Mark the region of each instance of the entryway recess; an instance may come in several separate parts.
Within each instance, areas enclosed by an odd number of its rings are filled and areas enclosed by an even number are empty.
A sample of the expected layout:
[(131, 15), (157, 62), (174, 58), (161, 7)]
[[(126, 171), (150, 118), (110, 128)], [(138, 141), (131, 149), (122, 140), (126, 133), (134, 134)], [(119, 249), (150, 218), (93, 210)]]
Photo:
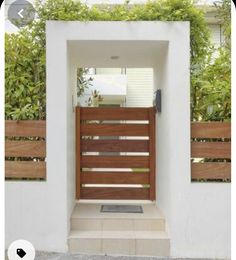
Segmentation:
[(155, 164), (156, 160), (156, 152), (155, 107), (145, 108), (125, 108), (121, 107), (117, 108), (111, 107), (112, 108), (78, 107), (76, 109), (76, 199), (132, 200), (156, 200), (156, 168)]

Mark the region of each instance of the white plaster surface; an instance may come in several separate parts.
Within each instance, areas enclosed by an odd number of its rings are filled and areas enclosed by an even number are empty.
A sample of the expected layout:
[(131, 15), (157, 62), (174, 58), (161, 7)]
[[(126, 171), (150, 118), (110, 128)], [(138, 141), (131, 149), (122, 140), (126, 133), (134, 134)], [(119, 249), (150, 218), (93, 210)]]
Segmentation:
[[(6, 247), (14, 240), (21, 238), (30, 240), (35, 246), (37, 250), (67, 252), (67, 238), (70, 228), (69, 220), (75, 203), (75, 135), (74, 124), (75, 116), (72, 104), (72, 95), (75, 95), (75, 66), (104, 67), (154, 67), (155, 86), (162, 89), (162, 113), (157, 116), (157, 204), (165, 216), (168, 224), (171, 241), (171, 256), (176, 257), (230, 258), (230, 184), (194, 184), (190, 182), (190, 87), (189, 68), (190, 64), (189, 49), (189, 22), (70, 22), (48, 21), (47, 26), (47, 181), (42, 183), (32, 182), (6, 182)], [(115, 61), (110, 59), (110, 55), (120, 55), (120, 59)]]

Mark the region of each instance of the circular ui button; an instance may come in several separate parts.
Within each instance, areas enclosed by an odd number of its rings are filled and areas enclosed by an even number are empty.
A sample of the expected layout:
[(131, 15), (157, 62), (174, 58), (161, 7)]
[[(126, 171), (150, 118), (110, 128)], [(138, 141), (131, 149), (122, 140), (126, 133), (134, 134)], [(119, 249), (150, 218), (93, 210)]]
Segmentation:
[(13, 24), (18, 27), (23, 27), (27, 25), (29, 23), (34, 20), (35, 16), (35, 10), (32, 4), (29, 2), (25, 0), (17, 0), (11, 4), (8, 10), (8, 18), (11, 22)]
[(21, 260), (19, 259), (26, 260), (34, 260), (35, 258), (35, 251), (34, 247), (29, 241), (25, 240), (17, 240), (13, 242), (12, 242), (8, 249), (8, 252), (7, 252), (9, 260)]

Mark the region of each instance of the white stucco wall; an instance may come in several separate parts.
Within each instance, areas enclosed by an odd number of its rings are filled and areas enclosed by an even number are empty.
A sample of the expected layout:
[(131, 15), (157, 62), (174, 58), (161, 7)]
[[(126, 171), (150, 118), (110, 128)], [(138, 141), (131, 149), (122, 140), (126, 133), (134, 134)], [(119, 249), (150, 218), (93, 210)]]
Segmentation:
[(230, 258), (230, 207), (231, 203), (230, 198), (230, 184), (226, 183), (191, 183), (190, 164), (190, 113), (189, 54), (189, 37), (183, 32), (178, 31), (178, 41), (170, 41), (168, 50), (158, 62), (155, 72), (155, 85), (162, 89), (162, 113), (157, 115), (157, 135), (158, 135), (156, 147), (157, 151), (157, 203), (160, 207), (166, 216), (171, 240), (171, 255), (175, 257), (224, 258)]
[[(154, 68), (155, 86), (162, 89), (162, 113), (157, 115), (157, 202), (167, 219), (171, 241), (171, 256), (178, 257), (229, 257), (230, 253), (229, 241), (230, 237), (230, 184), (191, 184), (190, 179), (190, 85), (189, 68), (190, 64), (189, 53), (189, 22), (90, 22), (86, 23), (50, 21), (47, 25), (47, 181), (42, 183), (32, 182), (6, 182), (6, 233), (7, 245), (16, 238), (25, 238), (32, 241), (37, 250), (56, 251), (67, 251), (67, 235), (70, 229), (69, 220), (75, 201), (75, 145), (74, 114), (72, 102), (75, 91), (75, 72), (76, 66), (95, 67), (125, 67)], [(121, 56), (117, 62), (109, 58), (113, 54)]]
[(180, 252), (184, 252), (186, 256), (190, 257), (230, 259), (230, 244), (231, 246), (230, 235), (231, 226), (230, 222), (231, 210), (230, 184), (216, 183), (209, 184), (205, 183), (190, 183), (190, 181), (185, 181), (181, 188), (185, 192), (182, 192), (179, 188), (175, 188), (174, 193), (178, 200), (173, 206), (173, 210), (172, 223), (171, 222), (173, 237), (175, 242), (172, 248), (172, 255), (180, 255)]

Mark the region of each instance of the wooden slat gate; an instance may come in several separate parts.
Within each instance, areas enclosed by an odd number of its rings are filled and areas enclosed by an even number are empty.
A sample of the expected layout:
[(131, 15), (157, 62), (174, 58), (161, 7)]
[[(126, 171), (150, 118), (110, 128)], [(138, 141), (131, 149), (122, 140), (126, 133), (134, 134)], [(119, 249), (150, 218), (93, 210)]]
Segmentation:
[(155, 159), (156, 161), (155, 150), (156, 145), (155, 138), (155, 111), (154, 107), (148, 108), (88, 108), (76, 107), (76, 167), (77, 171), (76, 188), (76, 195), (77, 199), (120, 199), (155, 200)]

